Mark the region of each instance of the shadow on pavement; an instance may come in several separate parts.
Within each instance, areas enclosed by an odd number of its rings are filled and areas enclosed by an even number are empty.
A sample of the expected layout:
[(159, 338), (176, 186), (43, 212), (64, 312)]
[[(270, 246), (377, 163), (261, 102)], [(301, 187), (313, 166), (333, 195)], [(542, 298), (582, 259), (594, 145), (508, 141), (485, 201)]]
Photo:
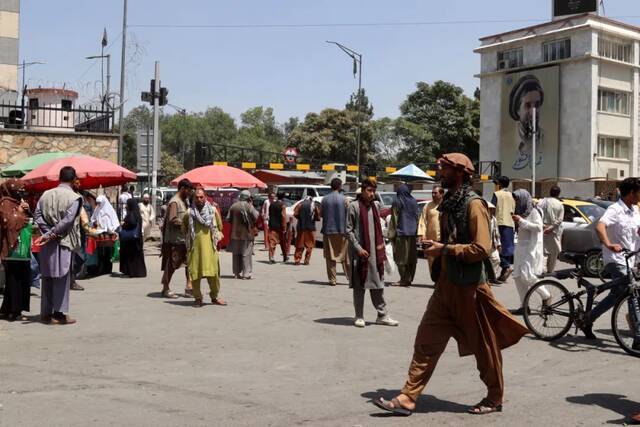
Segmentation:
[[(354, 318), (350, 317), (338, 317), (336, 318), (329, 318), (315, 319), (314, 322), (324, 324), (342, 326), (348, 326), (353, 327), (354, 323)], [(371, 324), (373, 323), (367, 322), (365, 324)]]
[[(548, 343), (551, 347), (565, 351), (575, 353), (596, 350), (612, 354), (624, 355), (626, 354), (623, 349), (619, 347), (615, 341), (606, 339), (588, 340), (580, 336), (570, 336), (568, 335)], [(537, 338), (527, 334), (524, 338), (541, 341)]]
[(147, 294), (147, 297), (154, 298), (163, 298), (162, 296), (162, 292), (152, 292)]
[(567, 397), (566, 400), (571, 403), (585, 405), (596, 405), (621, 415), (624, 418), (606, 421), (609, 424), (625, 425), (630, 421), (628, 416), (640, 412), (640, 403), (629, 400), (623, 395), (604, 393), (592, 393), (581, 396), (575, 396)]
[[(461, 404), (454, 402), (439, 399), (430, 395), (425, 396), (420, 396), (416, 403), (416, 409), (412, 412), (417, 413), (433, 413), (438, 412), (461, 413), (466, 413), (470, 406)], [(400, 394), (400, 390), (379, 389), (375, 392), (365, 392), (360, 395), (372, 402), (379, 397), (390, 399)], [(396, 416), (391, 413), (385, 412), (372, 404), (372, 408), (376, 409), (376, 413), (371, 413), (370, 416), (375, 417), (389, 417)]]
[[(313, 280), (306, 280), (302, 281), (297, 282), (301, 284), (315, 285), (319, 285), (324, 286), (331, 287), (327, 281)], [(345, 285), (347, 284), (337, 283), (337, 286)]]
[(192, 307), (194, 303), (194, 300), (192, 299), (190, 300), (170, 300), (164, 301), (165, 303), (174, 305), (179, 306)]

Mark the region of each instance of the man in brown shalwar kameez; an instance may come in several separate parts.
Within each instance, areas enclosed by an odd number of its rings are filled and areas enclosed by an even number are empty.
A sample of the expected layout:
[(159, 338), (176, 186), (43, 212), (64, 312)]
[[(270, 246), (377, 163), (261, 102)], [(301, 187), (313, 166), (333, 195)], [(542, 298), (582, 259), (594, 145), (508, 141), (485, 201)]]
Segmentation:
[(481, 379), (488, 388), (488, 395), (468, 411), (473, 414), (485, 414), (502, 410), (503, 401), (502, 350), (518, 342), (528, 331), (495, 298), (487, 282), (494, 276), (487, 260), (493, 247), (490, 236), (489, 217), (486, 202), (473, 193), (470, 186), (470, 179), (475, 169), (467, 156), (458, 153), (444, 154), (439, 162), (443, 187), (449, 191), (439, 209), (442, 213), (441, 224), (441, 242), (427, 241), (426, 255), (435, 257), (433, 273), (436, 288), (430, 300), (417, 332), (414, 347), (414, 354), (409, 369), (408, 378), (400, 394), (390, 401), (380, 398), (373, 401), (376, 406), (398, 415), (410, 415), (415, 408), (415, 403), (429, 380), (441, 355), (451, 337), (456, 338), (460, 356), (475, 355)]

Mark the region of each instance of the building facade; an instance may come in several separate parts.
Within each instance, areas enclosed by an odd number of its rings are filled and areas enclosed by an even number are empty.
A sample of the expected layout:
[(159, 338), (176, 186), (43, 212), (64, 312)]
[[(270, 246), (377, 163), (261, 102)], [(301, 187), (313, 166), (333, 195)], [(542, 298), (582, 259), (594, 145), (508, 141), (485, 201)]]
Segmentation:
[(481, 93), (480, 161), (499, 160), (502, 164), (502, 173), (529, 186), (535, 164), (538, 193), (545, 192), (546, 187), (558, 182), (567, 196), (591, 196), (609, 193), (619, 179), (639, 175), (638, 133), (640, 129), (638, 104), (640, 65), (640, 28), (592, 14), (582, 14), (504, 33), (480, 38), (481, 46), (474, 51), (481, 55), (480, 89)]
[(0, 0), (0, 103), (7, 102), (14, 103), (17, 97), (19, 48), (19, 27), (20, 5), (19, 0)]

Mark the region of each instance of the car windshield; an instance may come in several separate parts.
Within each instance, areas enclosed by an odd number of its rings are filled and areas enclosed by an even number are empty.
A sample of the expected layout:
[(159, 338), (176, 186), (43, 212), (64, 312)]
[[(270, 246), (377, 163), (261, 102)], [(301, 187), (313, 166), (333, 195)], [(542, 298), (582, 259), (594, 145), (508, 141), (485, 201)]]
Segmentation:
[(286, 207), (290, 207), (294, 205), (296, 201), (295, 200), (291, 200), (286, 198), (281, 199), (281, 200)]
[(592, 223), (597, 219), (601, 217), (605, 211), (605, 209), (599, 206), (595, 205), (581, 205), (576, 208), (584, 215), (589, 218)]
[(330, 187), (326, 188), (317, 188), (316, 190), (319, 196), (322, 197), (323, 197), (331, 193), (331, 191), (332, 191)]
[(380, 194), (380, 196), (384, 205), (387, 206), (391, 206), (394, 202), (396, 199), (396, 194)]

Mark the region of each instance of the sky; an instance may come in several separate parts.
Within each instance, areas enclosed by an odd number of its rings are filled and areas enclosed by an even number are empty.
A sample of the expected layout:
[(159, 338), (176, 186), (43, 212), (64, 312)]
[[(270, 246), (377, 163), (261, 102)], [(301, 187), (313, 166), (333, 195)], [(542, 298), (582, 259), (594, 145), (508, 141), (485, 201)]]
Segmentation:
[[(373, 106), (375, 117), (398, 117), (400, 105), (419, 81), (445, 80), (460, 86), (470, 97), (480, 82), (474, 76), (479, 70), (479, 55), (473, 52), (481, 37), (549, 20), (551, 15), (551, 0), (277, 0), (187, 0), (175, 1), (129, 0), (127, 43), (126, 112), (140, 103), (140, 92), (148, 89), (156, 60), (160, 62), (162, 85), (168, 88), (170, 103), (193, 113), (216, 105), (238, 119), (242, 112), (256, 106), (272, 107), (278, 121), (283, 122), (293, 116), (303, 119), (306, 114), (330, 107), (343, 108), (351, 93), (357, 89), (357, 80), (353, 76), (351, 59), (327, 40), (338, 41), (363, 55), (362, 83)], [(65, 87), (80, 91), (80, 102), (95, 100), (101, 93), (101, 63), (84, 57), (99, 54), (103, 28), (107, 29), (109, 45), (105, 52), (111, 54), (111, 91), (119, 92), (123, 0), (21, 0), (20, 60), (46, 62), (26, 68), (28, 86)], [(640, 26), (640, 0), (605, 0), (606, 16)], [(147, 25), (228, 26), (224, 28), (160, 28)], [(430, 25), (361, 25), (376, 23), (419, 23)], [(306, 28), (290, 25), (315, 24)]]

